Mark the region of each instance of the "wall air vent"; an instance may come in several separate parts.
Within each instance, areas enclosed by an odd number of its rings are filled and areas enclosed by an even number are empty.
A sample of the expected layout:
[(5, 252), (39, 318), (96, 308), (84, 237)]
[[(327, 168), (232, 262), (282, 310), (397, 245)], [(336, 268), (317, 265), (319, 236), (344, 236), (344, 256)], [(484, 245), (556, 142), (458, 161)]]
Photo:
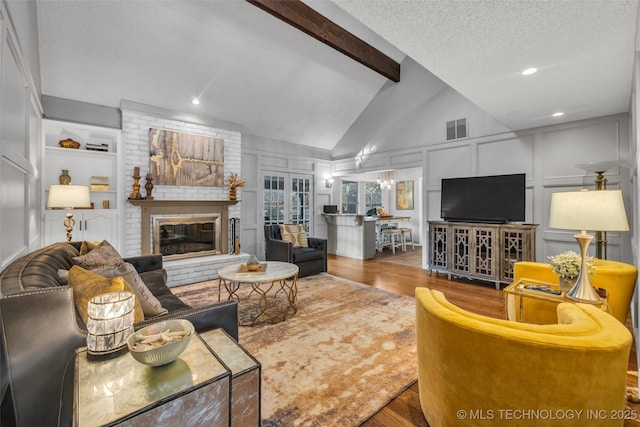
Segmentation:
[(446, 122), (446, 141), (458, 139), (465, 138), (468, 136), (467, 130), (467, 118), (462, 118), (460, 119), (454, 120)]

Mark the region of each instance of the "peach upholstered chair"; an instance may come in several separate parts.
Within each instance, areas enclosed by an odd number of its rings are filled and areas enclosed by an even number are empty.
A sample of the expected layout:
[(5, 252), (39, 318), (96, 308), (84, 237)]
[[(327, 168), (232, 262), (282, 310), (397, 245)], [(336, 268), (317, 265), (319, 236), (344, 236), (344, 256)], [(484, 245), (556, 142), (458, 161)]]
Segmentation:
[[(595, 273), (591, 281), (594, 287), (606, 289), (608, 296), (608, 302), (610, 313), (624, 325), (626, 322), (635, 287), (638, 270), (635, 266), (621, 262), (597, 259), (593, 259)], [(514, 267), (514, 282), (524, 278), (558, 284), (559, 278), (552, 270), (550, 264), (534, 262), (515, 262)], [(555, 323), (557, 319), (554, 305), (541, 303), (530, 299), (525, 299), (523, 307), (523, 320), (532, 323)]]
[[(537, 325), (492, 318), (468, 312), (448, 302), (441, 292), (424, 288), (416, 288), (418, 375), (420, 402), (427, 421), (431, 427), (469, 426), (539, 426), (543, 425), (574, 426), (603, 426), (622, 425), (622, 421), (612, 421), (610, 414), (622, 413), (625, 407), (626, 373), (632, 337), (628, 329), (609, 314), (591, 305), (585, 304), (562, 303), (557, 306), (559, 324)], [(570, 415), (554, 423), (541, 419), (550, 413), (557, 417), (558, 410)], [(527, 411), (533, 418), (521, 417)]]

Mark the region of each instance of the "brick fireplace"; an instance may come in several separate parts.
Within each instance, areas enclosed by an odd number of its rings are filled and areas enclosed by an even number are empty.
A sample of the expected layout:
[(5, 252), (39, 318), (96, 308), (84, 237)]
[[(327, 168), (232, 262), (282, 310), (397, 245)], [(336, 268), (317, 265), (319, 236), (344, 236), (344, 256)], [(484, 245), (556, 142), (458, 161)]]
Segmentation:
[[(212, 230), (199, 230), (204, 232), (198, 236), (194, 236), (194, 240), (205, 240), (204, 234), (211, 231), (210, 235), (215, 235), (216, 248), (206, 253), (186, 253), (181, 246), (186, 241), (174, 242), (179, 252), (184, 252), (163, 257), (163, 264), (168, 273), (170, 286), (192, 283), (205, 280), (209, 280), (217, 277), (217, 269), (226, 265), (244, 262), (248, 258), (247, 254), (234, 255), (229, 253), (229, 220), (228, 207), (235, 205), (238, 201), (218, 200), (130, 200), (131, 205), (140, 207), (141, 219), (141, 254), (162, 253), (159, 247), (154, 249), (154, 241), (153, 237), (154, 221), (159, 228), (158, 220), (166, 219), (165, 224), (179, 224), (188, 223), (198, 229), (207, 222), (202, 220), (208, 217), (214, 225)], [(180, 228), (176, 228), (172, 231), (167, 231), (167, 239), (170, 233), (177, 234), (187, 234), (174, 232)]]
[[(179, 257), (164, 260), (163, 265), (167, 271), (169, 287), (217, 278), (217, 269), (227, 265), (246, 261), (248, 254), (233, 255), (228, 253), (229, 246), (228, 239), (230, 218), (240, 218), (241, 212), (240, 205), (228, 200), (228, 186), (215, 186), (159, 185), (154, 182), (153, 195), (155, 200), (128, 200), (124, 205), (123, 232), (124, 237), (122, 252), (124, 256), (131, 256), (162, 251), (155, 251), (152, 244), (152, 220), (150, 215), (170, 217), (196, 215), (219, 215), (220, 233), (220, 244), (215, 253), (198, 256)], [(217, 138), (224, 140), (224, 183), (228, 181), (229, 174), (233, 172), (241, 174), (241, 128), (228, 123), (136, 103), (129, 101), (121, 101), (124, 150), (124, 189), (130, 189), (133, 181), (130, 176), (135, 167), (139, 167), (143, 177), (149, 170), (149, 128), (165, 129)], [(186, 249), (176, 245), (178, 250)]]

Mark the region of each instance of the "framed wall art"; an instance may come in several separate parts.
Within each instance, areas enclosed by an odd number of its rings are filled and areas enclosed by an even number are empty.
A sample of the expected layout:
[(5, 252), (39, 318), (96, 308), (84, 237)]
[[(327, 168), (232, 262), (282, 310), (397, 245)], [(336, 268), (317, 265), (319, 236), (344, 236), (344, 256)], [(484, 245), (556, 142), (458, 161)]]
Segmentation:
[(160, 185), (193, 186), (203, 186), (224, 187), (224, 143), (223, 139), (194, 134), (151, 128), (149, 132), (149, 149), (150, 169), (154, 182)]
[(408, 181), (398, 181), (396, 185), (396, 210), (414, 210), (414, 180)]

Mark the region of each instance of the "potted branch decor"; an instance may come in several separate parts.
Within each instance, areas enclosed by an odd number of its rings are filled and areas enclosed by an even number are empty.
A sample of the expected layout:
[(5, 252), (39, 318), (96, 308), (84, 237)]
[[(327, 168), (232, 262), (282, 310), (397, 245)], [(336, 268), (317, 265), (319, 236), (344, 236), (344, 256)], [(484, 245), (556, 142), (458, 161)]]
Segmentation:
[(241, 178), (235, 173), (231, 173), (229, 177), (229, 199), (232, 200), (236, 200), (237, 198), (236, 188), (238, 187), (242, 187), (245, 183), (245, 179)]

